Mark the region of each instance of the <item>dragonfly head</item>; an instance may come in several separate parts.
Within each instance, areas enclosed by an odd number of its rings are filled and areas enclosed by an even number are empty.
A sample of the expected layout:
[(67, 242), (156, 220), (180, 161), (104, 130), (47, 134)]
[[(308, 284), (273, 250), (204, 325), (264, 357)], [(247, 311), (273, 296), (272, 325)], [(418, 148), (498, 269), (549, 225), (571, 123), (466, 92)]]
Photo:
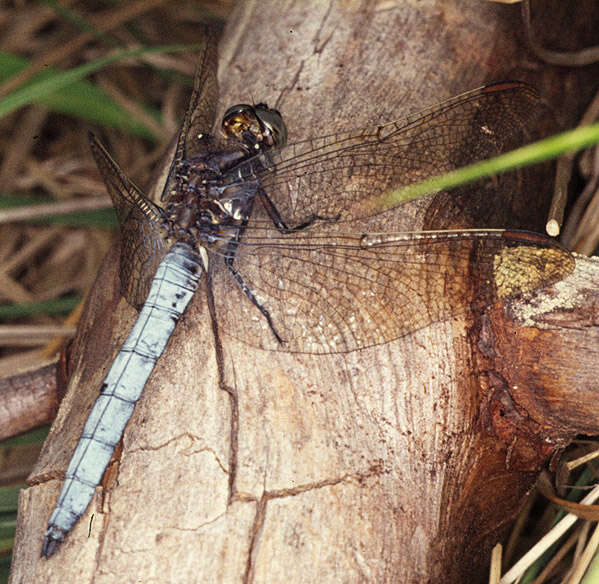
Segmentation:
[(230, 107), (225, 113), (222, 124), (222, 130), (226, 137), (238, 140), (251, 151), (261, 151), (284, 146), (287, 139), (287, 131), (281, 115), (277, 110), (268, 108), (265, 103), (254, 105), (240, 104)]

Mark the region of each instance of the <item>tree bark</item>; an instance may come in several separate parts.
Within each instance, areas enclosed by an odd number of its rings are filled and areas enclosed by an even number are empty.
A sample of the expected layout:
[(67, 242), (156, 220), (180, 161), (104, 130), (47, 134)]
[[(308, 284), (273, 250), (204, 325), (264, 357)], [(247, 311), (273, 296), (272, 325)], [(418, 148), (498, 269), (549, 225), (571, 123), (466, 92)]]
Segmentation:
[[(358, 582), (447, 583), (482, 580), (490, 548), (502, 537), (547, 458), (578, 432), (599, 432), (599, 407), (589, 394), (597, 373), (597, 262), (578, 258), (574, 272), (562, 282), (517, 301), (499, 303), (476, 315), (465, 309), (456, 316), (388, 344), (346, 354), (318, 356), (261, 351), (221, 334), (216, 340), (206, 302), (206, 280), (177, 327), (144, 392), (124, 436), (122, 447), (90, 506), (56, 556), (48, 560), (38, 558), (46, 522), (57, 497), (66, 466), (111, 359), (130, 329), (136, 313), (118, 294), (118, 249), (105, 262), (75, 342), (70, 386), (27, 491), (22, 492), (12, 582)], [(489, 3), (429, 2), (392, 4), (248, 3), (241, 5), (225, 34), (220, 50), (221, 112), (232, 103), (259, 101), (277, 105), (287, 119), (290, 141), (397, 118), (483, 83), (522, 75), (518, 11)], [(410, 204), (388, 218), (391, 230), (451, 226), (537, 227), (543, 225), (544, 189), (523, 190), (524, 173)]]
[(0, 440), (4, 440), (38, 427), (51, 423), (56, 415), (59, 399), (57, 377), (57, 364), (54, 362), (30, 371), (22, 372), (13, 376), (0, 379)]

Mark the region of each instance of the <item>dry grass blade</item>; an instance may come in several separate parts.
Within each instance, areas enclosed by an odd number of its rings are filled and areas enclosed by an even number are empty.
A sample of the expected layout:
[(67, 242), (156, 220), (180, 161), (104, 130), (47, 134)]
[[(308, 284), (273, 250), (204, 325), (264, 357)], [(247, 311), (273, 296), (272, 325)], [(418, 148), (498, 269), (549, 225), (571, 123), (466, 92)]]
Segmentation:
[(501, 544), (497, 544), (492, 550), (490, 567), (489, 574), (489, 584), (498, 584), (500, 580), (501, 575), (502, 555), (502, 548)]
[(0, 86), (0, 97), (4, 96), (20, 86), (48, 66), (59, 62), (69, 56), (74, 54), (96, 37), (98, 33), (104, 33), (116, 28), (165, 2), (165, 0), (138, 0), (117, 9), (111, 9), (93, 19), (96, 24), (97, 33), (84, 32), (65, 45), (60, 45), (39, 57), (25, 70)]
[(550, 576), (552, 576), (563, 559), (577, 543), (580, 538), (580, 529), (576, 529), (560, 547), (538, 576), (531, 584), (544, 584)]
[[(597, 232), (597, 203), (592, 203), (593, 195), (597, 188), (599, 172), (595, 172), (585, 189), (578, 198), (571, 211), (561, 240), (570, 248), (586, 255), (590, 254), (596, 246), (599, 239)], [(550, 210), (549, 220), (561, 224), (564, 210), (567, 200), (568, 186), (572, 173), (575, 153), (570, 153), (560, 157), (557, 164), (554, 194)], [(588, 126), (599, 119), (599, 93), (597, 93), (581, 119), (578, 127)], [(596, 161), (593, 169), (597, 170), (598, 166)], [(595, 160), (597, 161), (597, 154), (595, 154)]]
[(0, 184), (4, 185), (12, 183), (19, 170), (22, 160), (24, 160), (34, 145), (36, 136), (47, 118), (48, 113), (44, 107), (36, 106), (32, 106), (25, 111), (21, 119), (18, 127), (14, 129), (10, 141), (11, 147), (6, 151), (0, 167)]
[[(530, 566), (548, 549), (564, 535), (574, 524), (578, 518), (572, 514), (568, 514), (562, 519), (521, 558), (513, 567), (508, 570), (500, 580), (500, 584), (511, 584), (517, 580), (526, 570)], [(589, 505), (595, 502), (599, 497), (599, 486), (596, 486), (580, 503), (584, 505)]]
[(599, 546), (599, 525), (595, 525), (595, 528), (586, 546), (580, 555), (571, 575), (568, 580), (568, 584), (579, 584), (581, 581), (591, 561)]
[[(99, 211), (111, 206), (90, 154), (87, 139), (91, 119), (107, 141), (140, 184), (146, 184), (162, 148), (148, 141), (153, 135), (165, 140), (177, 129), (190, 86), (194, 60), (177, 55), (145, 54), (102, 71), (102, 82), (113, 98), (99, 88), (98, 76), (65, 89), (56, 100), (44, 98), (43, 104), (17, 109), (0, 119), (0, 161), (0, 266), (0, 338), (0, 376), (5, 378), (25, 369), (35, 369), (51, 355), (55, 356), (75, 328), (82, 304), (69, 315), (60, 306), (73, 306), (92, 284), (99, 265), (115, 236), (115, 221)], [(197, 40), (198, 24), (205, 18), (222, 20), (230, 8), (224, 3), (200, 3), (177, 0), (164, 9), (164, 0), (135, 0), (106, 10), (106, 3), (91, 1), (82, 6), (67, 0), (53, 7), (26, 1), (0, 7), (0, 78), (7, 81), (0, 90), (5, 95), (38, 73), (47, 75), (70, 70), (112, 54), (118, 46), (156, 49), (160, 44), (192, 46)], [(22, 433), (35, 425), (48, 423), (56, 408), (56, 395), (53, 408), (48, 399), (32, 398), (41, 417), (23, 412), (23, 424), (10, 427)], [(6, 581), (8, 564), (0, 557), (0, 584)], [(17, 474), (22, 478), (29, 471), (21, 466)], [(165, 112), (166, 125), (160, 122), (159, 112)], [(74, 14), (83, 8), (90, 16)], [(143, 127), (133, 121), (141, 118)], [(153, 131), (137, 131), (149, 127)], [(55, 309), (46, 310), (54, 302)]]
[(523, 0), (522, 5), (523, 22), (524, 22), (529, 43), (538, 58), (546, 62), (554, 65), (571, 66), (585, 66), (599, 61), (599, 47), (597, 46), (587, 48), (576, 51), (557, 51), (549, 50), (543, 47), (535, 40), (531, 25), (530, 0)]
[(599, 505), (589, 505), (576, 503), (555, 495), (551, 485), (547, 477), (546, 473), (542, 473), (538, 481), (537, 487), (540, 492), (548, 499), (563, 509), (581, 518), (591, 521), (599, 521)]
[(2, 325), (0, 328), (0, 345), (19, 346), (32, 346), (41, 345), (48, 342), (58, 336), (63, 337), (72, 337), (75, 332), (75, 327), (69, 326), (52, 325), (48, 326), (37, 325), (27, 326), (23, 325), (17, 326)]

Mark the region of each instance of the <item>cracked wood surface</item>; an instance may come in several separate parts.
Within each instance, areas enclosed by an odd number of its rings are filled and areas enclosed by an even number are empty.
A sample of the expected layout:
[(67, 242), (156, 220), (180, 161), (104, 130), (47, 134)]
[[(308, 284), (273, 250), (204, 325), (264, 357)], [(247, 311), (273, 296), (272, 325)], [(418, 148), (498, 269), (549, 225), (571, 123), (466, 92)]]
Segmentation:
[[(122, 451), (88, 509), (55, 558), (41, 561), (39, 553), (47, 518), (55, 502), (63, 474), (109, 362), (134, 321), (135, 311), (118, 295), (117, 249), (105, 261), (101, 278), (112, 285), (94, 288), (75, 343), (73, 378), (43, 454), (31, 478), (33, 486), (22, 494), (12, 582), (299, 582), (459, 582), (481, 578), (489, 550), (518, 509), (546, 457), (580, 428), (591, 431), (598, 414), (585, 400), (585, 384), (594, 378), (590, 365), (574, 358), (598, 336), (593, 317), (598, 264), (582, 259), (564, 285), (574, 291), (562, 302), (561, 323), (552, 309), (545, 319), (551, 329), (539, 328), (545, 300), (555, 298), (554, 290), (539, 291), (533, 315), (517, 321), (519, 307), (494, 307), (478, 320), (469, 316), (439, 323), (389, 344), (344, 355), (310, 356), (260, 351), (223, 337), (216, 343), (205, 300), (206, 280), (176, 329), (145, 390), (125, 434)], [(292, 141), (317, 133), (398, 117), (488, 81), (510, 77), (520, 52), (515, 36), (520, 13), (478, 2), (467, 10), (462, 3), (384, 3), (365, 8), (354, 3), (247, 3), (237, 11), (221, 44), (221, 107), (254, 99), (277, 105), (286, 118)], [(387, 218), (395, 229), (468, 225), (472, 190), (458, 197), (420, 201)], [(579, 335), (550, 371), (552, 354), (539, 352), (523, 371), (528, 339), (553, 339), (553, 348), (575, 328)], [(525, 215), (545, 203), (514, 197), (509, 206), (499, 201), (495, 207), (526, 226)], [(567, 399), (573, 395), (584, 413), (568, 414)], [(592, 315), (568, 328), (565, 314)], [(579, 384), (564, 398), (563, 381)], [(544, 222), (539, 213), (528, 226)], [(494, 220), (504, 227), (505, 215)]]

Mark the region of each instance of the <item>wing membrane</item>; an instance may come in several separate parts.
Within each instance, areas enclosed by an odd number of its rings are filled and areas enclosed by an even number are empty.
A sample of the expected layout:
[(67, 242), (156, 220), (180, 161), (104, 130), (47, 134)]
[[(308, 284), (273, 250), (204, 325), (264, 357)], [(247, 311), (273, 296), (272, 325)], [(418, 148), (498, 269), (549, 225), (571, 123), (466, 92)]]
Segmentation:
[(165, 218), (162, 210), (145, 198), (141, 190), (130, 181), (104, 147), (94, 135), (90, 133), (90, 144), (93, 155), (110, 195), (121, 226), (121, 249), (120, 258), (121, 268), (120, 272), (122, 293), (132, 305), (139, 307), (146, 299), (152, 279), (159, 263), (167, 252)]
[(162, 193), (161, 200), (166, 202), (172, 194), (174, 175), (178, 163), (182, 160), (190, 158), (203, 152), (204, 148), (200, 136), (210, 134), (216, 115), (216, 108), (218, 97), (218, 88), (217, 73), (218, 59), (217, 48), (218, 44), (216, 35), (212, 29), (205, 29), (203, 37), (203, 47), (199, 52), (198, 63), (194, 79), (194, 87), (177, 140), (167, 179)]
[[(307, 236), (278, 237), (249, 235), (235, 258), (235, 266), (260, 302), (270, 313), (277, 332), (286, 343), (279, 345), (261, 313), (249, 303), (225, 269), (213, 276), (219, 324), (226, 333), (247, 343), (268, 349), (307, 353), (342, 353), (388, 342), (468, 310), (473, 303), (481, 308), (499, 300), (527, 293), (560, 280), (574, 269), (574, 261), (570, 253), (552, 240), (532, 234), (489, 230), (457, 233), (446, 232), (413, 234)], [(247, 312), (241, 316), (240, 307)]]
[(342, 220), (356, 219), (360, 203), (368, 199), (373, 199), (390, 190), (414, 183), (516, 147), (532, 139), (528, 129), (542, 110), (539, 97), (531, 87), (519, 82), (507, 82), (473, 90), (402, 120), (349, 133), (326, 136), (293, 144), (272, 156), (273, 168), (262, 173), (261, 183), (289, 225), (300, 224), (313, 215), (332, 218), (340, 216)]
[[(91, 149), (111, 197), (121, 225), (121, 291), (129, 302), (138, 308), (145, 300), (158, 265), (168, 250), (166, 242), (167, 230), (164, 212), (150, 201), (126, 176), (104, 147), (94, 136), (90, 135)], [(218, 88), (216, 76), (217, 60), (217, 40), (214, 33), (206, 28), (194, 81), (194, 87), (176, 143), (162, 195), (162, 200), (167, 200), (173, 187), (173, 177), (177, 164), (183, 159), (194, 155), (201, 150), (199, 135), (210, 132), (215, 116)]]

